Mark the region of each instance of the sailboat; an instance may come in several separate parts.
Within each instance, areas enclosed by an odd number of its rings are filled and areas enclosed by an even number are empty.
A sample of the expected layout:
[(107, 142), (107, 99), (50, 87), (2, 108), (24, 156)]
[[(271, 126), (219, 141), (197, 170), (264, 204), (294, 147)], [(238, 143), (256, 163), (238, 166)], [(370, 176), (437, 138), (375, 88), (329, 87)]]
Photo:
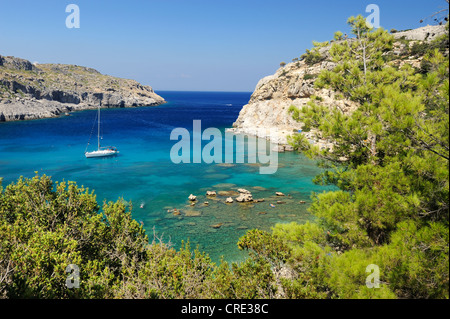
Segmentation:
[[(101, 147), (100, 142), (100, 105), (98, 108), (98, 116), (97, 114), (98, 120), (98, 135), (97, 133), (98, 141), (98, 147), (96, 151), (88, 152), (87, 151), (88, 145), (89, 147), (89, 141), (85, 152), (86, 159), (87, 158), (102, 157), (106, 157), (115, 155), (119, 153), (119, 152), (116, 147), (111, 146), (105, 147)], [(91, 134), (92, 136), (92, 131)]]

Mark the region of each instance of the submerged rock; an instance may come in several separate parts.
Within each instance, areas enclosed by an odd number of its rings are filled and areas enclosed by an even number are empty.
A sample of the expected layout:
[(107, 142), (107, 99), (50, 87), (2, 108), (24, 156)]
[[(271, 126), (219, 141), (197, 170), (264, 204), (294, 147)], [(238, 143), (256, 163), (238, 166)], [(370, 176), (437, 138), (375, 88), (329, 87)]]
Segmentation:
[(232, 190), (230, 190), (228, 191), (219, 191), (216, 193), (220, 196), (225, 196), (227, 197), (240, 195), (238, 194), (240, 193)]
[(196, 217), (201, 216), (201, 212), (199, 211), (189, 210), (185, 212), (185, 216), (188, 217)]
[(227, 168), (236, 166), (236, 164), (228, 163), (220, 163), (216, 165), (220, 167), (225, 167)]
[(182, 214), (181, 213), (179, 210), (175, 208), (172, 212), (174, 216), (178, 216)]
[(265, 191), (266, 189), (266, 188), (259, 186), (254, 186), (253, 189), (260, 191)]
[(213, 187), (220, 188), (231, 188), (236, 186), (235, 184), (229, 183), (218, 183), (220, 184), (213, 185)]

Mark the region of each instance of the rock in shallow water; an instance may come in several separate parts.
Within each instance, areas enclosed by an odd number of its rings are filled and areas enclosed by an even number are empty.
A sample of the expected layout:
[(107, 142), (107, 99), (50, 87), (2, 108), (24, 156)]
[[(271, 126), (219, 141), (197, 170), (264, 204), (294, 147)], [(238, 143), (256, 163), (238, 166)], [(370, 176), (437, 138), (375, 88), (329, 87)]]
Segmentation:
[(243, 193), (239, 195), (236, 199), (237, 202), (249, 202), (253, 201), (253, 199), (252, 194), (245, 194)]

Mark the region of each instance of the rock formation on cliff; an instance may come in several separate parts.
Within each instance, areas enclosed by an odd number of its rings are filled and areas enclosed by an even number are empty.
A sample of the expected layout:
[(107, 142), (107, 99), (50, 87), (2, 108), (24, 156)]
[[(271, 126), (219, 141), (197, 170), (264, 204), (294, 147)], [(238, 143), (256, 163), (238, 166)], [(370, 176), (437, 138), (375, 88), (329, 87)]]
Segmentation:
[[(290, 106), (302, 107), (307, 105), (313, 95), (325, 105), (338, 106), (345, 112), (350, 112), (359, 106), (356, 103), (348, 100), (336, 98), (336, 93), (329, 90), (315, 88), (314, 83), (320, 72), (325, 69), (331, 70), (336, 65), (329, 60), (328, 52), (331, 47), (332, 43), (318, 50), (323, 58), (319, 63), (309, 64), (304, 60), (296, 61), (278, 69), (276, 73), (260, 80), (248, 104), (244, 106), (230, 131), (237, 133), (249, 134), (265, 138), (263, 129), (275, 128), (279, 134), (270, 136), (270, 141), (283, 145), (287, 144), (287, 137), (294, 132), (298, 132), (302, 127), (302, 123), (296, 122), (289, 113)], [(408, 63), (419, 69), (423, 56), (409, 55), (410, 50), (415, 43), (432, 40), (445, 33), (445, 26), (427, 26), (418, 29), (394, 33), (396, 40), (393, 52), (393, 63)], [(307, 137), (314, 143), (319, 144), (319, 147), (330, 147), (330, 142), (320, 138), (319, 132), (308, 132)], [(344, 41), (354, 41), (349, 39)]]
[(0, 55), (0, 121), (7, 121), (32, 119), (52, 117), (72, 111), (101, 107), (122, 107), (155, 106), (165, 103), (164, 99), (156, 94), (150, 86), (142, 85), (135, 81), (104, 75), (94, 69), (75, 65), (49, 64), (33, 64), (29, 61), (14, 57)]

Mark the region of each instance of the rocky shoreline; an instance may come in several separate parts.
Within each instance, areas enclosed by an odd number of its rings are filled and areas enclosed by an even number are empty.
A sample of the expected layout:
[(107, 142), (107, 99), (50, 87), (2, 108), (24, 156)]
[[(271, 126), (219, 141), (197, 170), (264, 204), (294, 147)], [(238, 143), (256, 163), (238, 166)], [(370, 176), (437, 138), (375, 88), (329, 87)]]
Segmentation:
[[(336, 99), (336, 92), (316, 88), (314, 82), (322, 70), (332, 70), (335, 65), (329, 58), (328, 52), (333, 43), (318, 50), (323, 57), (322, 61), (312, 64), (308, 64), (303, 60), (296, 59), (292, 62), (280, 67), (275, 74), (265, 77), (259, 81), (248, 104), (243, 107), (237, 119), (229, 131), (238, 134), (246, 134), (268, 139), (278, 145), (274, 150), (281, 152), (294, 150), (288, 143), (287, 138), (294, 133), (298, 133), (302, 128), (303, 124), (295, 121), (289, 113), (290, 105), (299, 108), (306, 106), (313, 95), (324, 106), (337, 106), (345, 112), (351, 112), (358, 108), (357, 103), (342, 98)], [(445, 33), (445, 26), (427, 26), (417, 29), (393, 33), (396, 40), (394, 53), (398, 58), (397, 63), (407, 63), (415, 67), (420, 67), (421, 57), (410, 57), (403, 59), (403, 53), (416, 42), (430, 41)], [(320, 137), (320, 132), (310, 131), (312, 132), (303, 133), (310, 142), (317, 145), (321, 148), (332, 148), (332, 143)], [(275, 129), (277, 133), (267, 137), (264, 132), (268, 129)], [(343, 41), (353, 41), (348, 39)]]
[(154, 92), (152, 88), (141, 84), (133, 80), (123, 79), (102, 74), (95, 69), (72, 65), (50, 64), (33, 64), (29, 61), (14, 57), (0, 55), (0, 121), (14, 121), (56, 117), (67, 113), (100, 107), (104, 108), (123, 107), (154, 106), (164, 104), (165, 100)]

